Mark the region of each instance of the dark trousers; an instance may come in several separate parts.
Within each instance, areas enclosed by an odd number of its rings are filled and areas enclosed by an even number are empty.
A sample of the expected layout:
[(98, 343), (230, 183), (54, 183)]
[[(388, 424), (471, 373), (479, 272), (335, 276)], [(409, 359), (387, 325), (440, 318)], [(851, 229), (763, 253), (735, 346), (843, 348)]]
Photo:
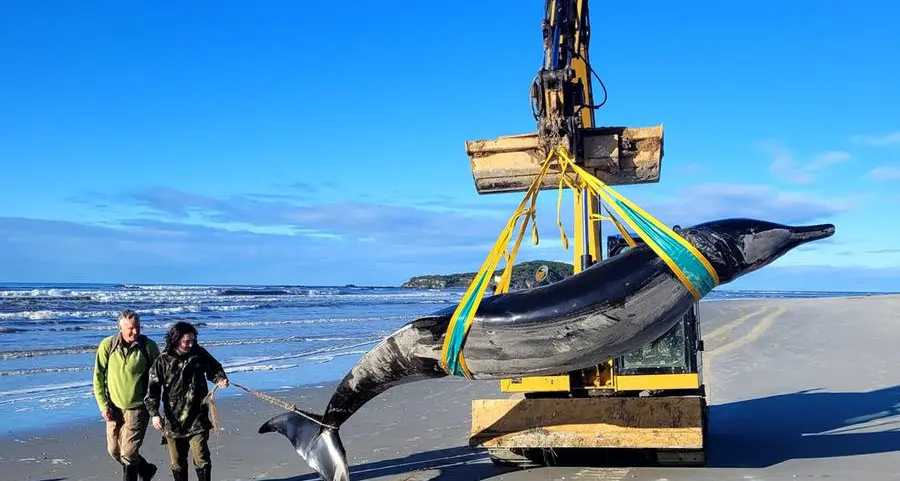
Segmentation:
[(188, 453), (192, 457), (195, 468), (199, 469), (210, 465), (210, 452), (208, 446), (209, 430), (189, 437), (174, 438), (166, 435), (166, 442), (170, 458), (171, 469), (174, 471), (186, 471), (188, 468)]

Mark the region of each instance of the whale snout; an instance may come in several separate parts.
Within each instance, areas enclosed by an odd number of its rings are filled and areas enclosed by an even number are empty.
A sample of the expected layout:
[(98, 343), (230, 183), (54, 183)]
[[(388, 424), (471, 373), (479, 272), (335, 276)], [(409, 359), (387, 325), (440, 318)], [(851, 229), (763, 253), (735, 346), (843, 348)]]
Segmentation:
[(739, 277), (768, 265), (797, 247), (830, 237), (836, 233), (835, 225), (831, 223), (808, 225), (793, 225), (760, 220), (740, 218), (732, 218), (694, 226), (692, 232), (695, 244), (707, 258), (718, 275), (720, 284), (731, 282)]
[(793, 240), (799, 243), (803, 243), (815, 241), (827, 238), (833, 235), (835, 231), (835, 225), (828, 223), (830, 224), (822, 224), (807, 226), (799, 226), (790, 228)]

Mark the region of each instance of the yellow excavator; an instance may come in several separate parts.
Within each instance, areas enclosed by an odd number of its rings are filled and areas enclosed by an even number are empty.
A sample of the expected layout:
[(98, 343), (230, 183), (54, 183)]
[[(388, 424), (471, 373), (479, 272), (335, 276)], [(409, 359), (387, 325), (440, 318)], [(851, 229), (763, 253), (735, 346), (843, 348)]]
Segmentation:
[[(701, 363), (702, 344), (697, 303), (670, 332), (634, 352), (588, 369), (549, 376), (503, 379), (499, 386), (505, 397), (473, 400), (470, 445), (486, 447), (496, 464), (523, 466), (548, 463), (547, 452), (575, 448), (626, 450), (650, 455), (658, 464), (704, 465), (708, 411)], [(543, 65), (532, 82), (531, 103), (537, 126), (537, 132), (465, 142), (475, 186), (479, 195), (528, 191), (538, 175), (542, 175), (538, 190), (559, 189), (567, 172), (540, 171), (549, 150), (561, 145), (573, 154), (574, 163), (608, 185), (658, 183), (663, 152), (663, 125), (644, 127), (595, 127), (595, 113), (606, 101), (606, 88), (592, 67), (589, 55), (590, 27), (587, 0), (547, 0), (542, 28), (544, 43)], [(594, 192), (571, 183), (574, 206), (574, 273), (602, 260), (601, 200)], [(607, 256), (615, 256), (641, 240), (626, 233), (607, 237)], [(597, 79), (603, 91), (603, 100), (595, 104), (591, 76)]]

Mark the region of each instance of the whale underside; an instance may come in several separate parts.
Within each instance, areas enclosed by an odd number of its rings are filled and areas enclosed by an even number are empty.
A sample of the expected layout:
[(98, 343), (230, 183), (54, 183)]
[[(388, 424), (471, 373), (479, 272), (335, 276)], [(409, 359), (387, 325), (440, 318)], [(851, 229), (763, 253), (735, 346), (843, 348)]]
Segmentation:
[[(691, 294), (649, 247), (639, 246), (606, 262), (602, 269), (597, 264), (563, 281), (535, 288), (486, 297), (475, 314), (464, 345), (463, 358), (474, 379), (496, 379), (510, 376), (556, 374), (588, 367), (597, 363), (597, 359), (617, 357), (628, 353), (665, 334), (694, 304)], [(417, 340), (409, 339), (406, 344), (414, 351), (406, 355), (425, 360), (439, 360), (448, 322), (457, 306), (452, 306), (408, 324), (409, 333), (396, 333), (404, 337), (423, 336)]]

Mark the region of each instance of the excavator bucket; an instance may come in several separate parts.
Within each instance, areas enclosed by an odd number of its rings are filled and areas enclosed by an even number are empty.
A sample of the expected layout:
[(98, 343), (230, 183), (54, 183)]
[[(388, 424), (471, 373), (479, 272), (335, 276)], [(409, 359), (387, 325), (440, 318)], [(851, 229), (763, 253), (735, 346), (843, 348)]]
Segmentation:
[[(586, 170), (608, 185), (616, 185), (654, 183), (659, 181), (661, 162), (663, 155), (663, 125), (647, 127), (607, 127), (581, 130), (582, 144), (579, 150), (579, 161)], [(469, 158), (475, 186), (479, 194), (525, 191), (540, 170), (541, 163), (546, 159), (547, 153), (542, 147), (537, 133), (497, 137), (493, 140), (466, 141), (466, 151)], [(551, 169), (544, 177), (541, 190), (559, 188), (560, 174)]]
[[(582, 140), (580, 161), (585, 169), (608, 185), (643, 184), (659, 182), (659, 171), (663, 155), (663, 125), (649, 127), (605, 127), (581, 130)], [(503, 192), (518, 192), (526, 190), (539, 171), (547, 154), (541, 146), (537, 133), (501, 136), (493, 140), (466, 140), (466, 153), (469, 157), (476, 188), (479, 194), (489, 194)], [(554, 189), (559, 187), (560, 174), (551, 170), (545, 177), (540, 189)]]

